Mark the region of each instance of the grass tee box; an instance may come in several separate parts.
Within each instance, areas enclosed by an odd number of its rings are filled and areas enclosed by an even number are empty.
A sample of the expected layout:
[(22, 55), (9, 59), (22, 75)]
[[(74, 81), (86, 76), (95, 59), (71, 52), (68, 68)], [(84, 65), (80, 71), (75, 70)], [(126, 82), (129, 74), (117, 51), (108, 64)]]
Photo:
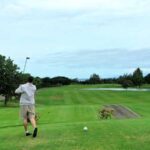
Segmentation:
[[(0, 107), (0, 118), (1, 122), (0, 127), (0, 149), (5, 150), (15, 149), (22, 150), (26, 150), (30, 149), (35, 150), (50, 150), (48, 149), (57, 150), (142, 150), (150, 150), (150, 108), (150, 102), (149, 98), (150, 96), (150, 92), (122, 91), (115, 92), (113, 91), (91, 91), (79, 90), (85, 88), (89, 88), (90, 86), (70, 85), (72, 86), (68, 86), (57, 88), (48, 88), (42, 89), (37, 92), (37, 111), (40, 116), (39, 125), (39, 134), (36, 140), (29, 137), (30, 138), (25, 137), (21, 123), (18, 117), (18, 113), (19, 109), (17, 105), (12, 107)], [(98, 110), (106, 105), (110, 105), (112, 104), (121, 105), (129, 108), (135, 112), (140, 115), (140, 118), (134, 119), (116, 119), (102, 120), (98, 118)], [(85, 126), (88, 127), (88, 131), (84, 133), (83, 129)], [(100, 87), (100, 85), (90, 85), (93, 87)]]

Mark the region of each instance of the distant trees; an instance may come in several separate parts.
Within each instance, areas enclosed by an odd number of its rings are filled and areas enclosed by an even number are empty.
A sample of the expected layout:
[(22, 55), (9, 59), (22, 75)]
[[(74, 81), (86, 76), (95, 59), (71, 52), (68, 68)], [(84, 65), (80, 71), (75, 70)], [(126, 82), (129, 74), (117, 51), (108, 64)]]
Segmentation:
[(133, 78), (131, 74), (126, 74), (124, 75), (119, 77), (118, 79), (118, 83), (121, 84), (123, 88), (127, 88), (133, 86), (133, 81), (132, 80)]
[(72, 80), (66, 77), (60, 76), (56, 76), (58, 77), (54, 77), (52, 78), (46, 77), (41, 79), (41, 87), (50, 87), (55, 86), (68, 85), (72, 83)]
[(41, 83), (42, 81), (41, 86), (42, 87), (50, 87), (51, 85), (50, 78), (49, 77), (45, 77), (41, 79)]
[(136, 86), (140, 87), (144, 82), (143, 74), (140, 68), (137, 68), (133, 73), (133, 84)]
[(51, 85), (59, 85), (57, 86), (62, 85), (68, 85), (72, 83), (72, 80), (66, 77), (60, 76), (56, 76), (58, 77), (51, 78), (50, 81)]
[(140, 68), (138, 68), (132, 73), (134, 74), (128, 74), (130, 75), (126, 74), (124, 75), (119, 77), (118, 79), (118, 83), (122, 85), (122, 87), (126, 88), (134, 86), (136, 86), (140, 87), (144, 82), (143, 74)]
[(41, 88), (42, 86), (42, 81), (40, 77), (35, 77), (34, 80), (34, 84), (36, 85), (37, 89)]
[(144, 79), (145, 83), (150, 84), (150, 73), (148, 74), (144, 77)]
[(20, 80), (20, 75), (18, 71), (18, 69), (19, 69), (17, 65), (12, 62), (14, 61), (9, 58), (5, 58), (7, 57), (0, 55), (0, 95), (3, 95), (5, 98), (4, 104), (7, 105), (7, 103), (11, 98), (14, 94), (14, 91), (17, 86), (17, 85)]
[(121, 84), (122, 87), (125, 88), (136, 86), (136, 87), (140, 87), (143, 83), (147, 83), (150, 84), (150, 73), (144, 77), (143, 78), (143, 73), (140, 68), (138, 68), (132, 73), (134, 74), (125, 74), (121, 76), (120, 76), (117, 78), (107, 78), (101, 79), (99, 75), (94, 73), (94, 74), (91, 75), (90, 78), (84, 81), (80, 81), (74, 80), (74, 82), (84, 84), (110, 84), (114, 83), (112, 84)]
[(123, 88), (127, 89), (128, 88), (132, 86), (133, 86), (133, 82), (131, 80), (125, 79), (124, 79), (121, 84)]
[[(143, 77), (143, 74), (140, 68), (138, 68), (132, 73), (134, 74), (125, 74), (116, 78), (107, 78), (101, 79), (99, 75), (94, 73), (88, 78), (90, 79), (82, 80), (75, 78), (76, 79), (71, 79), (67, 77), (61, 76), (57, 76), (52, 78), (48, 77), (41, 78), (39, 77), (35, 77), (34, 84), (36, 84), (37, 88), (47, 87), (60, 86), (72, 84), (113, 84), (121, 84), (122, 87), (125, 88), (136, 86), (140, 87), (143, 83), (150, 83), (150, 74), (146, 75), (148, 76)], [(23, 74), (23, 78), (25, 82), (26, 81), (25, 79), (31, 74)]]
[(89, 84), (97, 84), (101, 83), (101, 80), (99, 75), (94, 73), (94, 74), (91, 75), (88, 81)]
[(114, 84), (118, 82), (118, 78), (104, 78), (106, 79), (101, 79), (101, 83), (106, 84)]

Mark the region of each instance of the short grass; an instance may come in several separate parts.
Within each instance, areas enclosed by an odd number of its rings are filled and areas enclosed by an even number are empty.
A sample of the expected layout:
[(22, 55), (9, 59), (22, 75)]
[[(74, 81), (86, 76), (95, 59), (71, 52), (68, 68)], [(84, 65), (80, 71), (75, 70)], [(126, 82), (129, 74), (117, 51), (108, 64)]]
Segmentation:
[[(18, 104), (14, 104), (11, 108), (12, 104), (8, 107), (0, 107), (0, 150), (8, 150), (12, 149), (21, 150), (79, 150), (150, 150), (150, 98), (150, 92), (141, 92), (119, 91), (89, 91), (81, 90), (82, 88), (97, 87), (119, 87), (119, 85), (71, 85), (69, 86), (60, 87), (54, 88), (47, 88), (38, 90), (36, 97), (37, 105), (36, 104), (37, 111), (40, 115), (40, 119), (38, 123), (39, 133), (37, 138), (33, 139), (30, 137), (25, 137), (24, 134), (22, 125), (18, 115), (19, 109)], [(130, 108), (141, 116), (140, 118), (136, 119), (131, 119), (119, 120), (115, 119), (107, 120), (100, 120), (98, 117), (98, 109), (102, 108), (106, 104), (121, 104)], [(83, 129), (84, 125), (88, 127), (88, 131), (84, 133)], [(30, 125), (30, 129), (32, 132), (32, 128)]]

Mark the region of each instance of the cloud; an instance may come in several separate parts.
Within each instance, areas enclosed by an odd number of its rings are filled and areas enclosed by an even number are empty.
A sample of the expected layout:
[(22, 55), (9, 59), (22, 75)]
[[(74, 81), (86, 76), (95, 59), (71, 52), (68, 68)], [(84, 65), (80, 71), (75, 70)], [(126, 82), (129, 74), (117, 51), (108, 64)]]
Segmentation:
[(150, 64), (149, 60), (150, 56), (150, 49), (135, 50), (113, 49), (107, 49), (105, 50), (85, 50), (73, 52), (60, 52), (54, 53), (56, 52), (50, 53), (43, 58), (45, 59), (40, 59), (35, 63), (42, 64), (48, 64), (52, 66), (59, 67), (76, 68), (83, 68), (81, 69), (88, 68), (103, 68), (107, 69), (111, 68), (115, 69), (132, 68), (141, 67), (145, 68), (149, 68)]
[(149, 73), (150, 73), (150, 69), (149, 68), (150, 64), (149, 60), (150, 54), (150, 49), (138, 49), (134, 50), (118, 49), (105, 49), (103, 50), (88, 50), (68, 51), (64, 52), (60, 51), (56, 52), (51, 52), (46, 55), (36, 58), (34, 58), (30, 64), (31, 71), (33, 71), (36, 75), (43, 76), (53, 76), (62, 75), (75, 78), (75, 77), (84, 78), (88, 78), (92, 73), (96, 73), (100, 75), (102, 78), (109, 77), (116, 77), (122, 75), (126, 73), (133, 73), (134, 70), (138, 67), (140, 67), (145, 75)]
[(126, 10), (137, 9), (139, 8), (140, 10), (145, 8), (149, 8), (146, 6), (150, 4), (150, 2), (147, 0), (140, 1), (138, 0), (102, 0), (54, 0), (56, 1), (48, 0), (21, 0), (23, 1), (18, 0), (17, 2), (16, 0), (16, 4), (18, 4), (18, 5), (33, 9), (49, 9), (53, 10), (60, 9), (68, 10), (77, 9), (97, 9), (95, 8), (101, 9), (105, 9), (122, 10)]
[(135, 18), (146, 16), (149, 18), (150, 9), (149, 11), (150, 2), (146, 0), (141, 1), (137, 0), (103, 0), (52, 0), (18, 0), (14, 0), (10, 1), (10, 0), (6, 3), (4, 3), (0, 2), (0, 17), (4, 19), (5, 21), (8, 16), (10, 20), (14, 21), (12, 20), (18, 19), (18, 21), (24, 20), (40, 20), (40, 21), (55, 20), (63, 22), (70, 21), (76, 25), (95, 26), (95, 25), (100, 26), (106, 26), (114, 22), (122, 21), (123, 20), (127, 21), (131, 21)]
[(48, 11), (66, 11), (66, 12), (86, 10), (97, 11), (101, 12), (101, 14), (116, 13), (126, 14), (141, 13), (149, 11), (150, 2), (147, 0), (141, 0), (143, 1), (135, 0), (54, 0), (20, 0), (12, 0), (14, 1), (9, 1), (6, 3), (4, 3), (0, 2), (1, 7), (1, 11), (12, 13), (27, 13), (31, 10)]
[(48, 9), (48, 10), (50, 9), (54, 10), (59, 9), (63, 9), (68, 10), (77, 9), (94, 8), (100, 7), (109, 8), (117, 8), (124, 7), (126, 3), (124, 2), (126, 1), (122, 2), (118, 0), (91, 0), (93, 1), (89, 0), (54, 0), (56, 1), (48, 0), (21, 0), (23, 1), (17, 1), (17, 2), (19, 5), (23, 5), (25, 7), (39, 9), (45, 9), (43, 10)]

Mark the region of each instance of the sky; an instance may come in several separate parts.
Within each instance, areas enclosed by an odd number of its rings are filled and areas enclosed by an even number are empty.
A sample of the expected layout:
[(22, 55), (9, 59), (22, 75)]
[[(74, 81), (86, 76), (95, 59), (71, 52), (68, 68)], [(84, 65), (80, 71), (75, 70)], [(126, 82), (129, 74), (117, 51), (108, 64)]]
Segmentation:
[(20, 68), (22, 72), (25, 64), (26, 57), (31, 57), (27, 60), (27, 64), (25, 69), (25, 73), (29, 73), (35, 76), (43, 77), (66, 76), (72, 78), (78, 78), (80, 79), (89, 78), (91, 74), (96, 73), (102, 78), (117, 77), (120, 75), (132, 73), (139, 66), (142, 70), (144, 75), (150, 73), (150, 0), (0, 0), (0, 54), (11, 58)]

